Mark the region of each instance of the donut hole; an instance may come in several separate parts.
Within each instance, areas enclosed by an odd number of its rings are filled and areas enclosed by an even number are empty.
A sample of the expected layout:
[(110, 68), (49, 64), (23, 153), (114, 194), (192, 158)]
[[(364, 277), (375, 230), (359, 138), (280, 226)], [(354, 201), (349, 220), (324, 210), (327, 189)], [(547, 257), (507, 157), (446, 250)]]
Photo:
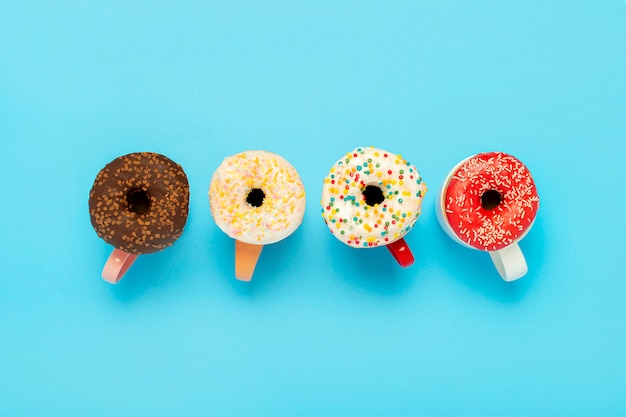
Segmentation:
[(145, 213), (149, 211), (151, 202), (150, 195), (145, 190), (136, 188), (129, 191), (126, 196), (127, 203), (129, 211), (139, 215)]
[(246, 202), (250, 205), (254, 207), (260, 207), (263, 203), (265, 196), (265, 194), (263, 190), (258, 188), (253, 188), (255, 189), (250, 190), (246, 198)]
[(366, 204), (370, 206), (374, 206), (383, 202), (385, 198), (382, 190), (379, 186), (375, 185), (369, 185), (365, 187), (362, 193)]
[(481, 204), (483, 208), (487, 210), (491, 210), (497, 207), (502, 201), (502, 197), (501, 193), (495, 190), (489, 190), (484, 192), (481, 196)]

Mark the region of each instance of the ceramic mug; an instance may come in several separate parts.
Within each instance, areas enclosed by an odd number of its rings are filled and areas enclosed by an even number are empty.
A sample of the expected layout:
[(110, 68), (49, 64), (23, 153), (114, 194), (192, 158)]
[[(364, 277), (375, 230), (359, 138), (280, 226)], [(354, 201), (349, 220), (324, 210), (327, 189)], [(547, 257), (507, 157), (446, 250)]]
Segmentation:
[(289, 237), (302, 223), (306, 205), (305, 189), (297, 171), (284, 157), (271, 152), (260, 150), (250, 150), (225, 158), (217, 169), (213, 172), (208, 194), (212, 218), (222, 231), (235, 240), (235, 277), (242, 281), (250, 281), (252, 277), (262, 250), (265, 245), (272, 244)]
[(385, 245), (401, 268), (414, 264), (414, 258), (404, 237), (413, 227), (421, 213), (422, 199), (426, 192), (427, 188), (415, 166), (404, 159), (401, 155), (373, 147), (359, 147), (342, 156), (331, 168), (323, 183), (321, 203), (321, 214), (332, 235), (346, 245), (359, 249), (369, 249)]
[(513, 281), (525, 275), (528, 270), (525, 258), (518, 244), (530, 230), (534, 222), (539, 205), (539, 198), (534, 181), (527, 167), (520, 161), (511, 155), (500, 152), (487, 152), (473, 155), (462, 160), (447, 175), (436, 200), (436, 214), (442, 228), (451, 239), (465, 247), (488, 252), (498, 272), (505, 281)]
[(189, 208), (189, 186), (186, 174), (181, 166), (164, 155), (152, 152), (137, 152), (118, 157), (106, 165), (97, 175), (89, 195), (89, 212), (92, 225), (98, 236), (114, 247), (102, 271), (102, 278), (112, 284), (118, 283), (139, 255), (158, 252), (172, 245), (181, 235), (187, 220)]

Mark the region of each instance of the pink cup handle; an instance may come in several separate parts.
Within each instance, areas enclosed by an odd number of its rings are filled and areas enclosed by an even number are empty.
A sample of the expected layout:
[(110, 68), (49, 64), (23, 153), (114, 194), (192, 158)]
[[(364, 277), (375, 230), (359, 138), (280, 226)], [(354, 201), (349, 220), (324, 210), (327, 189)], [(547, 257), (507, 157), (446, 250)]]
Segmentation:
[(135, 260), (138, 255), (128, 253), (119, 249), (114, 249), (114, 250), (109, 257), (102, 271), (102, 278), (106, 281), (112, 284), (118, 283), (119, 281), (128, 270)]
[(414, 258), (408, 246), (403, 238), (398, 240), (387, 245), (387, 247), (390, 252), (401, 267), (408, 267), (414, 263)]

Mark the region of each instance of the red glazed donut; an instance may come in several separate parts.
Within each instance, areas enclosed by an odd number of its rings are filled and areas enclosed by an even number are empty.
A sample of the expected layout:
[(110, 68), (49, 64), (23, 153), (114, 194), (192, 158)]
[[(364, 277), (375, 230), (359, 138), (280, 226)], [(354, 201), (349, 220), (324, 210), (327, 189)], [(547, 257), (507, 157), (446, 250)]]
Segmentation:
[(501, 152), (489, 152), (475, 155), (460, 163), (451, 174), (448, 184), (444, 188), (443, 204), (447, 223), (462, 242), (476, 249), (488, 251), (500, 250), (521, 238), (533, 223), (539, 206), (539, 199), (533, 178), (525, 165), (515, 157)]

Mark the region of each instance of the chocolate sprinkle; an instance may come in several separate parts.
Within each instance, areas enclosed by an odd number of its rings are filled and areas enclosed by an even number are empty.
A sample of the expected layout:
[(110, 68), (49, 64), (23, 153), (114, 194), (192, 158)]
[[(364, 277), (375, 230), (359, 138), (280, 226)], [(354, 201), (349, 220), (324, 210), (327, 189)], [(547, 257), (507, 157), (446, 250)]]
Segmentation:
[[(189, 184), (182, 167), (163, 155), (150, 152), (142, 152), (125, 155), (117, 158), (108, 164), (98, 173), (89, 195), (89, 208), (92, 225), (99, 236), (114, 247), (133, 254), (143, 254), (156, 252), (170, 246), (181, 236), (188, 216), (189, 204)], [(145, 202), (142, 209), (138, 210), (132, 205), (137, 203), (135, 196), (139, 192), (148, 197), (150, 202)]]

